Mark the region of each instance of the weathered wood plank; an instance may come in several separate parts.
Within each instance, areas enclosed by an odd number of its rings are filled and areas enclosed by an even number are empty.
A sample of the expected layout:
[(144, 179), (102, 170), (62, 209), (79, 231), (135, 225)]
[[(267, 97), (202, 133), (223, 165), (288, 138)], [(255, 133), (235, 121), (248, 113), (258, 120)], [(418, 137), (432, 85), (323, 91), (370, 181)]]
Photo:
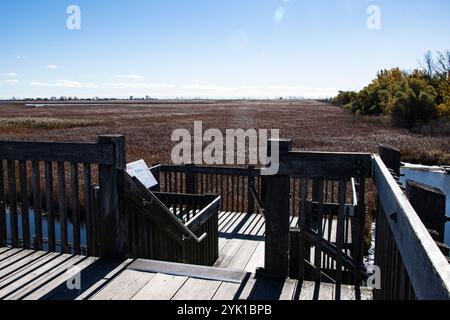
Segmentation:
[(7, 256), (1, 260), (0, 261), (0, 270), (1, 270), (11, 265), (32, 254), (34, 250), (30, 250), (26, 249), (24, 250), (18, 250), (14, 252), (14, 253)]
[(294, 298), (296, 300), (334, 300), (334, 285), (330, 284), (314, 282), (303, 281), (298, 283), (299, 288), (298, 288)]
[(203, 266), (175, 263), (165, 262), (163, 261), (147, 260), (138, 259), (131, 264), (128, 269), (145, 272), (156, 273), (162, 273), (172, 275), (203, 279), (241, 283), (245, 274), (243, 271), (220, 268), (214, 268)]
[(119, 198), (119, 188), (124, 186), (126, 173), (118, 170), (125, 170), (126, 164), (125, 140), (124, 136), (114, 135), (108, 135), (98, 137), (99, 143), (105, 143), (113, 146), (113, 153), (112, 158), (114, 162), (110, 165), (99, 165), (99, 183), (100, 187), (99, 196), (99, 214), (98, 219), (102, 227), (97, 233), (97, 238), (100, 249), (100, 258), (105, 259), (120, 260), (124, 258), (128, 251), (127, 243), (128, 237), (128, 221), (126, 216), (122, 214), (123, 210), (123, 203)]
[(5, 187), (4, 183), (5, 179), (4, 172), (4, 165), (3, 160), (0, 160), (0, 247), (7, 246), (7, 227), (6, 210)]
[(31, 160), (36, 161), (85, 162), (111, 165), (113, 157), (113, 148), (110, 144), (96, 143), (57, 143), (53, 142), (49, 143), (45, 142), (22, 142), (0, 141), (0, 153), (5, 160)]
[(1, 257), (1, 256), (3, 253), (4, 252), (11, 250), (10, 248), (6, 247), (0, 247), (0, 259)]
[[(397, 246), (400, 251), (404, 264), (409, 276), (416, 295), (418, 299), (450, 299), (450, 271), (446, 260), (409, 202), (405, 195), (380, 158), (375, 155), (374, 164), (374, 181), (379, 193), (380, 203), (386, 213), (388, 222), (394, 236)], [(390, 217), (396, 217), (395, 221)]]
[(262, 268), (264, 265), (264, 258), (265, 260), (264, 253), (265, 252), (264, 245), (265, 247), (264, 241), (260, 241), (258, 245), (247, 264), (244, 269), (244, 270), (248, 272), (255, 273), (258, 268)]
[[(336, 232), (337, 242), (336, 246), (337, 248), (336, 271), (336, 281), (338, 284), (342, 284), (342, 273), (343, 259), (344, 233), (345, 211), (344, 204), (345, 206), (346, 184), (346, 180), (342, 179), (339, 181), (338, 192), (338, 197), (340, 206), (339, 209), (339, 214), (337, 222), (337, 227)], [(336, 293), (339, 294), (339, 292)]]
[(23, 286), (27, 284), (37, 280), (41, 277), (45, 275), (48, 271), (54, 268), (58, 265), (66, 261), (72, 257), (69, 255), (59, 255), (54, 253), (50, 253), (37, 261), (36, 263), (27, 268), (22, 269), (19, 273), (15, 274), (14, 277), (10, 277), (6, 280), (0, 282), (0, 299), (4, 299), (11, 294)]
[(49, 295), (44, 296), (44, 299), (55, 300), (81, 300), (88, 299), (100, 290), (123, 271), (132, 262), (131, 258), (122, 262), (107, 262), (98, 260), (87, 268), (81, 271), (81, 277), (83, 285), (81, 290), (70, 290), (64, 285), (61, 286)]
[(233, 269), (245, 270), (246, 267), (260, 243), (260, 241), (256, 241), (248, 240), (243, 242), (243, 244), (228, 264), (227, 266), (223, 266), (225, 267)]
[(393, 170), (395, 174), (399, 177), (400, 176), (401, 160), (401, 154), (400, 150), (384, 145), (379, 145), (379, 153), (380, 157), (389, 169)]
[(282, 152), (280, 155), (280, 166), (278, 174), (282, 175), (313, 178), (317, 178), (324, 177), (331, 178), (366, 177), (371, 177), (372, 156), (368, 153), (337, 153), (315, 152)]
[(72, 212), (73, 236), (74, 246), (74, 250), (76, 255), (80, 255), (81, 253), (80, 227), (80, 210), (79, 197), (78, 164), (73, 162), (71, 164), (71, 178)]
[(23, 251), (23, 249), (21, 248), (4, 248), (4, 250), (1, 254), (0, 252), (0, 262), (2, 262), (9, 257), (18, 253), (19, 252)]
[[(153, 273), (146, 273), (138, 271), (130, 270), (125, 270), (115, 278), (106, 286), (91, 298), (90, 300), (125, 300), (125, 294), (130, 299), (144, 286), (157, 274)], [(143, 284), (142, 281), (147, 281)], [(137, 286), (141, 286), (138, 289)]]
[(56, 277), (63, 275), (75, 265), (81, 261), (87, 258), (80, 256), (73, 256), (49, 270), (44, 274), (41, 277), (37, 278), (33, 281), (28, 282), (27, 284), (22, 286), (17, 290), (16, 290), (5, 299), (10, 300), (20, 300), (44, 287)]
[(212, 300), (222, 300), (227, 301), (234, 300), (237, 292), (242, 285), (243, 284), (222, 282), (213, 297)]
[(43, 250), (43, 237), (42, 214), (42, 204), (40, 178), (40, 169), (38, 161), (32, 161), (32, 178), (33, 200), (34, 217), (35, 231), (34, 246), (36, 250)]
[(199, 279), (189, 278), (178, 291), (172, 299), (173, 300), (211, 300), (219, 287), (222, 281), (216, 281)]
[(19, 247), (19, 240), (18, 223), (17, 200), (16, 178), (15, 165), (15, 161), (11, 160), (7, 160), (8, 174), (8, 191), (9, 195), (10, 223), (11, 242), (13, 247)]
[(24, 248), (27, 249), (31, 248), (30, 237), (29, 209), (28, 184), (27, 167), (27, 163), (24, 161), (19, 161), (20, 198), (21, 206), (22, 228), (22, 243)]
[(283, 280), (268, 278), (262, 278), (256, 280), (256, 289), (253, 296), (252, 295), (252, 300), (291, 300), (295, 290), (296, 281), (287, 279)]
[(208, 204), (209, 205), (199, 212), (194, 218), (189, 221), (186, 225), (190, 230), (194, 232), (198, 230), (201, 226), (203, 226), (205, 222), (211, 218), (211, 216), (216, 215), (218, 214), (220, 202), (220, 197), (218, 197)]
[(94, 210), (93, 203), (92, 176), (91, 169), (91, 165), (88, 163), (83, 163), (83, 189), (85, 197), (85, 217), (86, 231), (87, 253), (89, 256), (94, 254), (94, 243), (95, 239), (94, 234), (94, 220), (93, 213), (94, 215), (93, 208)]
[(293, 246), (293, 250), (298, 250), (298, 268), (297, 279), (304, 279), (305, 269), (305, 260), (307, 256), (306, 253), (306, 231), (308, 227), (307, 224), (307, 205), (306, 201), (308, 192), (308, 182), (307, 178), (301, 178), (300, 183), (300, 207), (299, 226), (298, 243), (298, 247)]
[(188, 279), (188, 277), (180, 276), (176, 276), (159, 273), (151, 280), (138, 292), (133, 296), (132, 300), (171, 300)]
[(440, 190), (408, 179), (406, 186), (406, 194), (412, 206), (426, 227), (426, 228), (437, 231), (439, 235), (439, 239), (437, 241), (444, 243), (445, 239), (446, 211), (446, 195)]
[(73, 275), (69, 272), (65, 272), (69, 270), (71, 266), (76, 266), (80, 270), (84, 270), (88, 268), (98, 260), (98, 258), (92, 257), (80, 257), (81, 261), (78, 259), (73, 259), (68, 262), (70, 264), (61, 266), (61, 268), (52, 273), (52, 277), (45, 280), (31, 290), (25, 293), (19, 298), (25, 300), (41, 300), (46, 296), (50, 296), (53, 291), (56, 290), (67, 283), (67, 280), (71, 279)]
[(266, 273), (282, 278), (286, 278), (288, 274), (288, 262), (289, 228), (289, 206), (290, 180), (289, 176), (276, 175), (278, 176), (264, 176), (263, 180), (265, 184), (264, 201), (265, 217), (266, 221), (265, 228), (265, 264), (264, 268)]
[(69, 252), (68, 238), (67, 215), (66, 191), (65, 172), (65, 166), (64, 162), (58, 162), (57, 166), (57, 170), (58, 200), (59, 213), (61, 242), (62, 248), (62, 252), (65, 253)]
[(39, 252), (29, 251), (25, 251), (24, 249), (23, 254), (24, 255), (18, 254), (15, 255), (15, 259), (9, 262), (3, 263), (3, 261), (0, 265), (0, 280), (6, 278), (4, 277), (10, 276), (21, 269), (22, 267), (27, 266), (32, 263), (46, 254), (45, 252), (37, 251)]
[(55, 217), (53, 197), (53, 166), (52, 162), (45, 162), (45, 185), (46, 207), (47, 214), (48, 234), (48, 239), (49, 251), (53, 252), (56, 251), (56, 244), (55, 221)]

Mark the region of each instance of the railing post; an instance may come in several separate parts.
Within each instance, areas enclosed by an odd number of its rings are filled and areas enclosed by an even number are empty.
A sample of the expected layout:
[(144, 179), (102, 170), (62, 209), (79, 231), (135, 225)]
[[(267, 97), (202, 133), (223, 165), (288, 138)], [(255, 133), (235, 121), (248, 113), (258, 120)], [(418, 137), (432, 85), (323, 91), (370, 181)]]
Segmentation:
[(407, 181), (406, 192), (407, 196), (411, 204), (426, 227), (427, 228), (439, 232), (439, 242), (443, 243), (444, 241), (445, 226), (446, 220), (446, 196), (441, 190), (410, 180)]
[(383, 145), (379, 145), (379, 153), (380, 157), (383, 161), (388, 169), (392, 169), (397, 177), (401, 176), (400, 175), (401, 159), (401, 154), (399, 150), (394, 148)]
[(196, 194), (196, 187), (195, 174), (194, 169), (195, 171), (195, 166), (192, 164), (187, 164), (186, 166), (185, 164), (186, 172), (186, 193), (191, 194)]
[[(263, 176), (264, 184), (264, 201), (266, 230), (265, 231), (265, 262), (264, 273), (276, 277), (285, 278), (288, 276), (289, 262), (288, 256), (289, 248), (289, 209), (290, 187), (290, 176), (273, 175), (275, 176)], [(279, 144), (280, 152), (289, 152), (292, 148), (292, 140), (278, 140)], [(271, 149), (271, 144), (273, 140), (269, 140), (268, 149), (269, 153)]]
[(154, 164), (150, 169), (151, 172), (156, 180), (158, 184), (150, 189), (152, 190), (150, 191), (160, 192), (161, 190), (160, 178), (161, 168), (161, 164)]
[(99, 255), (101, 259), (112, 260), (119, 260), (125, 258), (128, 252), (127, 244), (128, 236), (128, 229), (126, 216), (124, 212), (123, 203), (119, 194), (119, 187), (123, 182), (119, 170), (126, 168), (125, 144), (125, 138), (121, 135), (105, 135), (98, 138), (99, 143), (113, 144), (114, 154), (113, 165), (99, 165), (99, 208), (97, 229), (97, 239), (99, 246)]
[(255, 211), (254, 203), (255, 199), (254, 199), (251, 191), (250, 191), (253, 186), (254, 186), (255, 178), (254, 174), (255, 166), (248, 166), (247, 183), (247, 213), (253, 214)]

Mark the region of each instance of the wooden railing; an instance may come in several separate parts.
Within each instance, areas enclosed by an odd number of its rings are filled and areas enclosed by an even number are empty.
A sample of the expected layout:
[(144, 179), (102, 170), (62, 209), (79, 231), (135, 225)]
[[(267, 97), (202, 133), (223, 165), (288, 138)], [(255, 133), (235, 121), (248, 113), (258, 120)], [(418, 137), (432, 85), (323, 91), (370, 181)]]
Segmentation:
[[(289, 140), (280, 144), (280, 169), (278, 175), (263, 177), (263, 204), (266, 220), (266, 236), (265, 267), (259, 273), (282, 277), (288, 276), (305, 280), (327, 281), (342, 284), (351, 282), (359, 285), (364, 278), (363, 255), (363, 242), (365, 219), (365, 180), (371, 176), (371, 155), (363, 153), (326, 153), (292, 152)], [(298, 227), (290, 227), (293, 207), (298, 217)]]
[(215, 194), (221, 196), (221, 210), (226, 212), (255, 213), (255, 200), (249, 190), (253, 185), (260, 193), (261, 187), (260, 170), (252, 166), (245, 168), (221, 167), (213, 167), (189, 165), (180, 166), (170, 165), (158, 165), (151, 168), (160, 181), (160, 191), (172, 193), (205, 194)]
[(450, 299), (450, 267), (447, 261), (409, 201), (393, 174), (398, 170), (390, 171), (379, 155), (375, 155), (373, 163), (373, 178), (379, 196), (376, 232), (375, 264), (381, 269), (381, 289), (375, 291), (375, 298), (392, 300), (427, 299)]
[(218, 218), (220, 197), (212, 195), (196, 195), (176, 193), (162, 193), (148, 191), (136, 178), (132, 178), (125, 172), (121, 172), (124, 176), (124, 184), (119, 191), (123, 194), (124, 214), (127, 218), (128, 226), (128, 251), (131, 256), (148, 259), (212, 266), (218, 258), (219, 251), (218, 240)]
[[(108, 255), (107, 247), (103, 246), (100, 253), (99, 248), (103, 245), (102, 228), (97, 228), (94, 211), (97, 207), (102, 214), (98, 219), (110, 215), (114, 208), (111, 183), (114, 179), (115, 169), (124, 165), (117, 153), (123, 143), (123, 136), (100, 136), (97, 143), (51, 143), (29, 142), (0, 142), (0, 245), (70, 253), (81, 254), (83, 247), (87, 255)], [(93, 184), (99, 184), (101, 190), (96, 203), (93, 188)], [(85, 231), (82, 239), (82, 227)]]
[[(360, 286), (365, 277), (363, 265), (366, 179), (373, 178), (379, 196), (376, 237), (376, 263), (381, 269), (381, 289), (375, 292), (375, 297), (381, 299), (450, 299), (450, 268), (446, 260), (394, 177), (379, 156), (362, 153), (331, 153), (293, 152), (289, 140), (280, 144), (280, 170), (276, 176), (261, 176), (261, 170), (254, 168), (227, 168), (184, 166), (156, 166), (151, 169), (160, 181), (158, 190), (166, 193), (150, 193), (145, 189), (127, 192), (125, 145), (123, 136), (100, 136), (97, 143), (68, 143), (0, 142), (0, 245), (77, 254), (83, 253), (83, 245), (87, 255), (97, 255), (104, 259), (122, 259), (130, 255), (158, 255), (148, 247), (156, 245), (157, 241), (148, 241), (140, 237), (169, 235), (176, 243), (191, 239), (178, 247), (169, 241), (157, 242), (161, 259), (179, 259), (189, 263), (212, 264), (217, 256), (217, 211), (221, 205), (223, 211), (264, 213), (266, 227), (265, 240), (265, 267), (258, 273), (281, 277), (292, 275), (300, 279), (333, 282), (337, 284), (350, 283)], [(154, 219), (169, 212), (170, 222), (161, 234), (148, 232), (148, 226), (138, 219)], [(126, 202), (131, 200), (140, 204), (139, 215), (130, 212)], [(150, 213), (147, 209), (153, 201), (163, 204)], [(208, 233), (213, 237), (201, 246), (194, 246), (193, 242), (202, 243)], [(168, 250), (173, 250), (170, 257), (162, 257)], [(293, 217), (299, 220), (291, 228)], [(193, 194), (185, 196), (178, 193)]]
[[(220, 198), (216, 196), (193, 195), (169, 193), (150, 193), (142, 185), (140, 190), (132, 180), (134, 189), (125, 187), (131, 185), (127, 178), (132, 179), (126, 174), (125, 141), (123, 136), (100, 136), (97, 143), (46, 143), (24, 142), (0, 142), (0, 246), (95, 256), (109, 260), (118, 260), (131, 256), (181, 262), (212, 265), (218, 257), (218, 214)], [(154, 207), (152, 213), (142, 201), (146, 196), (161, 205)], [(137, 211), (130, 210), (132, 201), (141, 205)], [(154, 219), (159, 213), (162, 219), (156, 229)]]
[[(285, 175), (290, 183), (281, 195), (287, 202), (287, 224), (291, 239), (289, 246), (289, 277), (299, 278), (299, 260), (299, 253), (303, 251), (307, 266), (303, 276), (308, 280), (316, 280), (319, 273), (322, 280), (337, 281), (344, 283), (354, 283), (356, 277), (361, 277), (360, 268), (355, 267), (354, 257), (362, 264), (363, 239), (365, 216), (365, 177), (370, 175), (370, 154), (335, 154), (338, 158), (347, 159), (353, 167), (352, 175), (347, 176), (333, 175), (322, 163), (330, 154), (317, 153), (313, 155), (313, 167), (323, 168), (325, 177), (318, 171), (309, 176)], [(160, 183), (157, 189), (166, 192), (204, 194), (212, 193), (221, 196), (221, 212), (262, 213), (266, 202), (277, 201), (274, 195), (267, 195), (268, 184), (272, 183), (270, 177), (261, 176), (261, 170), (254, 168), (211, 167), (190, 165), (178, 166), (156, 165), (150, 168)], [(309, 231), (304, 240), (304, 249), (300, 250), (299, 233), (301, 223), (307, 223)], [(276, 208), (275, 218), (279, 220), (280, 208)], [(342, 161), (341, 165), (348, 170), (349, 165)], [(321, 272), (310, 271), (317, 267)], [(318, 237), (322, 241), (316, 246)], [(274, 261), (282, 261), (275, 257)], [(272, 235), (278, 239), (279, 235)], [(338, 273), (336, 269), (343, 269)], [(272, 221), (268, 221), (269, 227)]]

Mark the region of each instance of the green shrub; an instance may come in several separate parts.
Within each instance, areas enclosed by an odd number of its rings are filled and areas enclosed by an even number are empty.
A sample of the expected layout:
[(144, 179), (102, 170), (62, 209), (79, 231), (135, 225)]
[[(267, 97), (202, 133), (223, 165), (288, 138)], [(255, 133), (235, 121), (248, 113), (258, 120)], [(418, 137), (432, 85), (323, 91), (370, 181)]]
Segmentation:
[(332, 99), (332, 104), (339, 106), (343, 106), (347, 105), (352, 102), (352, 100), (356, 97), (357, 93), (356, 92), (348, 91), (339, 91), (339, 93), (336, 97)]
[(408, 78), (402, 85), (393, 95), (389, 101), (387, 107), (387, 111), (391, 116), (394, 125), (404, 127), (411, 128), (422, 123), (427, 123), (431, 120), (437, 118), (437, 109), (436, 102), (437, 92), (428, 82), (422, 79), (414, 78)]
[(390, 117), (394, 125), (413, 129), (428, 124), (432, 120), (439, 120), (450, 121), (450, 52), (440, 53), (434, 61), (431, 52), (426, 55), (426, 66), (421, 70), (415, 70), (411, 72), (406, 72), (396, 68), (380, 71), (375, 79), (367, 86), (358, 92), (339, 92), (338, 96), (333, 99), (334, 104), (342, 106), (356, 114), (367, 115), (382, 115)]

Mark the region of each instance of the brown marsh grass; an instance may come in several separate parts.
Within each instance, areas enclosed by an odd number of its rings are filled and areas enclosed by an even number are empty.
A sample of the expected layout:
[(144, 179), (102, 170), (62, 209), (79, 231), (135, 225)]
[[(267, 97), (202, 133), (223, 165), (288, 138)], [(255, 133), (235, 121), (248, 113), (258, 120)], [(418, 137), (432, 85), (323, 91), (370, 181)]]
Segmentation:
[[(74, 105), (51, 105), (37, 108), (18, 103), (5, 102), (0, 104), (0, 140), (7, 140), (83, 142), (95, 141), (98, 135), (107, 134), (124, 134), (126, 138), (127, 162), (143, 158), (148, 164), (163, 163), (170, 163), (171, 150), (174, 144), (171, 140), (172, 130), (184, 127), (192, 132), (194, 121), (202, 121), (204, 130), (211, 128), (220, 129), (224, 134), (226, 129), (279, 129), (281, 137), (293, 139), (295, 149), (315, 151), (360, 152), (377, 152), (378, 144), (385, 144), (400, 149), (403, 161), (426, 164), (450, 164), (450, 142), (448, 136), (434, 136), (412, 133), (403, 129), (394, 128), (381, 118), (355, 116), (349, 112), (329, 104), (313, 101), (174, 101), (168, 101), (103, 103), (82, 103)], [(376, 194), (373, 184), (368, 184), (368, 209), (372, 214), (376, 204)], [(371, 219), (367, 219), (366, 234), (370, 233)], [(366, 237), (366, 246), (371, 238)]]
[(94, 141), (100, 134), (124, 134), (126, 138), (128, 161), (144, 158), (149, 163), (170, 163), (171, 150), (174, 144), (171, 140), (172, 130), (179, 128), (185, 128), (192, 131), (194, 121), (203, 121), (203, 129), (218, 128), (224, 133), (226, 129), (279, 129), (282, 138), (293, 138), (295, 149), (321, 151), (376, 152), (380, 142), (400, 149), (402, 153), (402, 160), (427, 164), (450, 164), (450, 140), (448, 136), (430, 136), (392, 127), (388, 124), (375, 118), (356, 116), (346, 111), (328, 104), (312, 101), (174, 101), (130, 102), (121, 102), (113, 105), (109, 102), (92, 104), (86, 103), (74, 105), (55, 105), (36, 108), (27, 106), (23, 103), (0, 103), (0, 139), (7, 140), (60, 141), (75, 142)]

